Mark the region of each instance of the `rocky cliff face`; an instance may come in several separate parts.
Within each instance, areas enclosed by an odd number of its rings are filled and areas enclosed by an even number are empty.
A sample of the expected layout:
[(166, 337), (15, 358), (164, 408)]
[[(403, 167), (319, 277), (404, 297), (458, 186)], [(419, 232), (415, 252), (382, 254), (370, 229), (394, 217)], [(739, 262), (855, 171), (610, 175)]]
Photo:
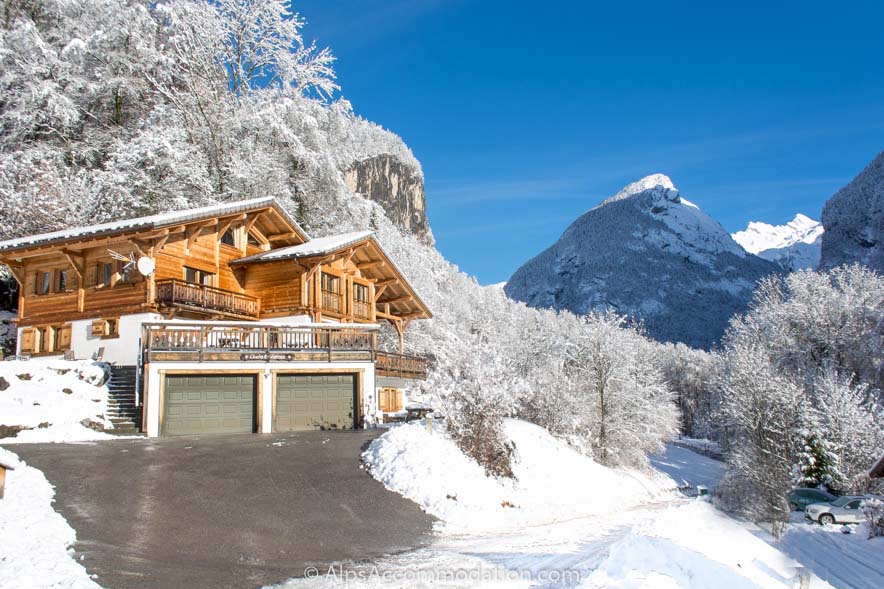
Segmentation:
[(682, 342), (695, 347), (708, 348), (720, 339), (733, 315), (746, 310), (757, 280), (779, 269), (773, 263), (748, 253), (714, 220), (681, 196), (668, 177), (658, 174), (633, 183), (577, 219), (554, 245), (519, 268), (505, 286), (506, 295), (531, 306), (564, 309), (580, 314), (603, 308), (609, 308), (644, 322), (649, 334), (657, 340)]
[(344, 174), (345, 182), (350, 189), (376, 202), (382, 206), (391, 220), (400, 227), (416, 235), (430, 245), (434, 241), (426, 214), (426, 204), (423, 178), (420, 172), (404, 164), (391, 155), (380, 155), (354, 163)]
[(884, 152), (882, 152), (854, 179), (826, 202), (822, 214), (822, 222), (825, 228), (822, 240), (822, 254), (820, 269), (826, 269), (847, 263), (859, 263), (884, 274)]

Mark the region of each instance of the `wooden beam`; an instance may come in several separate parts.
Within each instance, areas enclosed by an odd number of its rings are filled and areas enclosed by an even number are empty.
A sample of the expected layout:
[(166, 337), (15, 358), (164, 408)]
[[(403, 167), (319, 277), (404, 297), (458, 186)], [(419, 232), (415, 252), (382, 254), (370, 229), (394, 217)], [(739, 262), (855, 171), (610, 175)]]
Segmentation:
[(245, 224), (245, 233), (247, 234), (251, 229), (258, 219), (271, 209), (267, 208), (259, 211), (254, 214), (251, 219), (247, 220)]
[(20, 288), (20, 292), (24, 292), (23, 291), (25, 284), (25, 278), (24, 271), (23, 267), (13, 265), (6, 261), (2, 261), (2, 263), (6, 264), (10, 271), (10, 272), (19, 284)]
[(381, 260), (373, 260), (375, 261), (370, 261), (356, 265), (361, 270), (372, 268), (385, 266), (385, 261)]
[(85, 269), (85, 260), (84, 256), (76, 254), (68, 250), (62, 250), (63, 255), (65, 256), (77, 275), (80, 282), (84, 281)]
[(320, 263), (317, 263), (311, 267), (310, 268), (306, 274), (305, 277), (306, 280), (311, 280), (316, 273), (320, 266)]
[(375, 286), (378, 287), (384, 287), (397, 284), (400, 282), (398, 278), (394, 278), (392, 279), (384, 280), (375, 282)]
[(167, 233), (157, 239), (151, 247), (151, 253), (154, 257), (162, 248), (166, 243), (171, 235), (171, 233)]
[(413, 300), (413, 296), (409, 295), (405, 296), (403, 296), (391, 299), (384, 301), (384, 303), (389, 304), (394, 304), (402, 302), (407, 302)]
[(201, 223), (195, 226), (195, 227), (188, 231), (187, 235), (186, 250), (189, 250), (195, 242), (199, 236), (203, 229), (218, 224), (218, 219), (216, 218), (211, 220)]
[(220, 242), (221, 236), (223, 236), (233, 223), (235, 219), (231, 219), (219, 224), (218, 234)]
[(272, 234), (267, 237), (268, 241), (276, 241), (295, 238), (299, 235), (295, 232), (287, 232), (283, 233)]
[(355, 248), (350, 248), (345, 254), (343, 258), (343, 265), (345, 268), (350, 261), (355, 253)]
[(374, 300), (374, 302), (377, 303), (384, 291), (385, 291), (387, 287), (385, 284), (375, 291)]

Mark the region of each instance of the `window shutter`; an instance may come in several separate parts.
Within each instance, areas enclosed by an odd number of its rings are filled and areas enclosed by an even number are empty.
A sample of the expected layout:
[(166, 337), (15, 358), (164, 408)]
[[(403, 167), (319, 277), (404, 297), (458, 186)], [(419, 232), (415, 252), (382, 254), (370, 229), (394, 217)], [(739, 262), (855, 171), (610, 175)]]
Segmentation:
[(398, 389), (394, 389), (395, 391), (395, 398), (396, 398), (394, 406), (394, 411), (398, 411), (402, 410), (403, 406), (403, 398), (402, 391)]
[(58, 337), (58, 350), (69, 350), (71, 346), (71, 334), (72, 328), (71, 324), (64, 324), (59, 328)]
[(34, 348), (35, 332), (34, 328), (24, 328), (21, 332), (21, 353), (34, 353)]
[(101, 337), (105, 335), (105, 321), (101, 319), (93, 320), (91, 327), (91, 333), (93, 337)]

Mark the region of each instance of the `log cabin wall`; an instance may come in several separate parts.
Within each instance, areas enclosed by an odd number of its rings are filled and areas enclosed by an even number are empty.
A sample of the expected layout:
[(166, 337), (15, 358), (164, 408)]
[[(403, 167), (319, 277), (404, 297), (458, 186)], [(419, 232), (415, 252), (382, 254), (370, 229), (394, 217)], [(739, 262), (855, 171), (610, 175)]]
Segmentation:
[[(24, 326), (143, 312), (147, 304), (148, 281), (136, 271), (123, 272), (123, 263), (113, 259), (107, 250), (113, 250), (128, 255), (132, 247), (130, 241), (121, 241), (74, 252), (70, 250), (71, 258), (59, 252), (27, 258), (21, 266), (23, 285), (20, 293), (19, 306), (20, 325)], [(104, 269), (105, 264), (110, 265), (109, 270)]]

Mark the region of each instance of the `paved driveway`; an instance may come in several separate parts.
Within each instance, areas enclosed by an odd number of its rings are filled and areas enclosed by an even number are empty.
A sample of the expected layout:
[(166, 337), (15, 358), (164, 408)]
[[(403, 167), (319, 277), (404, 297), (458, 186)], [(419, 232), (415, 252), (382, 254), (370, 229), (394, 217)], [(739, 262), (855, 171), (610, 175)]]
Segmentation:
[(378, 432), (306, 432), (302, 433), (125, 440), (85, 444), (17, 445), (14, 452), (43, 472), (57, 488), (55, 507), (78, 532), (77, 554), (90, 573), (98, 573), (97, 582), (108, 588), (177, 587), (255, 587), (302, 575), (306, 566), (401, 552), (426, 544), (430, 540), (432, 520), (412, 503), (387, 490), (360, 468), (359, 452)]

